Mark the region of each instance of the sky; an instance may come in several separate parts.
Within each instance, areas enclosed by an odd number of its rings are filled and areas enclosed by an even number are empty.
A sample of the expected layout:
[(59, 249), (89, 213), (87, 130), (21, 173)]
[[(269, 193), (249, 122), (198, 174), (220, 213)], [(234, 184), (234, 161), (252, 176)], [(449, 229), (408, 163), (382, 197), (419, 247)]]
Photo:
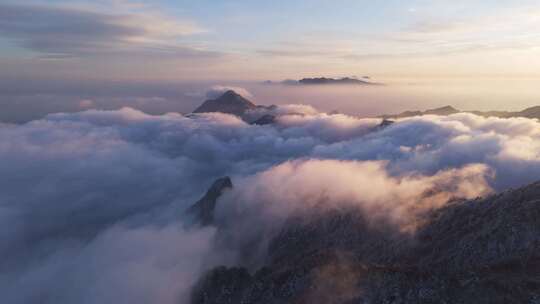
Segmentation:
[(521, 77), (538, 76), (540, 38), (540, 1), (477, 0), (473, 1), (371, 1), (351, 0), (227, 1), (175, 1), (169, 0), (147, 1), (115, 0), (82, 1), (35, 0), (19, 1), (1, 0), (0, 51), (4, 75), (47, 76), (54, 72), (55, 76), (90, 78), (191, 80), (228, 78), (238, 80), (293, 78), (299, 75), (371, 75), (387, 77), (419, 75), (428, 77), (497, 75)]
[[(107, 95), (109, 108), (116, 104), (112, 98), (125, 100), (139, 98), (167, 99), (171, 90), (143, 89), (149, 87), (187, 85), (187, 89), (176, 95), (177, 106), (165, 108), (187, 113), (204, 95), (200, 87), (321, 76), (334, 77), (367, 76), (392, 86), (379, 94), (348, 94), (363, 102), (351, 107), (352, 100), (342, 106), (345, 110), (366, 115), (380, 114), (384, 112), (443, 105), (448, 102), (467, 109), (500, 109), (515, 110), (536, 104), (540, 98), (535, 88), (540, 69), (540, 0), (480, 0), (464, 1), (420, 0), (406, 1), (322, 0), (256, 1), (102, 0), (93, 1), (81, 0), (0, 0), (0, 86), (3, 92), (1, 100), (5, 108), (19, 108), (2, 116), (0, 120), (18, 121), (48, 112), (65, 111)], [(140, 83), (143, 94), (132, 93), (111, 94), (107, 88), (114, 84), (133, 87)], [(382, 104), (393, 104), (383, 109), (367, 103), (366, 98), (373, 95), (387, 97)], [(450, 78), (464, 80), (459, 87), (433, 85), (437, 81)], [(277, 95), (295, 99), (284, 103), (310, 103), (310, 95)], [(430, 81), (431, 87), (398, 89), (397, 84), (416, 84)], [(262, 103), (276, 102), (275, 98), (260, 98), (268, 93), (253, 94)], [(329, 109), (328, 96), (313, 103)], [(70, 106), (56, 107), (51, 103), (62, 103), (62, 99), (69, 99)], [(402, 96), (406, 103), (398, 106), (395, 96)], [(164, 112), (164, 106), (152, 106), (153, 112)], [(82, 92), (74, 97), (73, 90)], [(507, 100), (508, 95), (514, 96), (514, 100)], [(200, 96), (194, 99), (194, 90)], [(498, 79), (497, 85), (490, 79)]]

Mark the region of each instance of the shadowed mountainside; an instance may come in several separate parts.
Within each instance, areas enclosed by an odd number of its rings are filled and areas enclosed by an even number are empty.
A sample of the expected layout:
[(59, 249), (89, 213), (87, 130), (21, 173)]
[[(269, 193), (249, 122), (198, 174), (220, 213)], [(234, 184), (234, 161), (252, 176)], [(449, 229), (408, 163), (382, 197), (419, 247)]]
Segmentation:
[(380, 222), (375, 225), (360, 210), (340, 209), (305, 217), (291, 218), (269, 245), (266, 265), (256, 270), (239, 267), (218, 267), (207, 273), (193, 289), (192, 304), (226, 303), (464, 303), (540, 303), (540, 252), (540, 182), (519, 189), (472, 201), (454, 201), (443, 208), (432, 212), (421, 219), (422, 224), (415, 234), (401, 232), (389, 223)]

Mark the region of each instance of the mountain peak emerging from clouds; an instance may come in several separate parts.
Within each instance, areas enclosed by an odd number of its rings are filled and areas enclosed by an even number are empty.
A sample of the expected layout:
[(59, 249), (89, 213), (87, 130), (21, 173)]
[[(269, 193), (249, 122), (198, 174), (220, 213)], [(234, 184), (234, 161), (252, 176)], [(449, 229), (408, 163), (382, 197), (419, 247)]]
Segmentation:
[(225, 190), (233, 188), (232, 180), (228, 177), (223, 177), (216, 180), (209, 189), (204, 196), (187, 210), (187, 212), (195, 216), (195, 221), (199, 222), (202, 226), (208, 225), (213, 223), (214, 215), (214, 210), (216, 206), (217, 200), (222, 194)]
[(232, 90), (228, 90), (218, 98), (205, 101), (202, 105), (195, 109), (194, 113), (199, 113), (218, 112), (232, 114), (239, 116), (241, 116), (248, 110), (256, 108), (257, 106), (249, 100)]

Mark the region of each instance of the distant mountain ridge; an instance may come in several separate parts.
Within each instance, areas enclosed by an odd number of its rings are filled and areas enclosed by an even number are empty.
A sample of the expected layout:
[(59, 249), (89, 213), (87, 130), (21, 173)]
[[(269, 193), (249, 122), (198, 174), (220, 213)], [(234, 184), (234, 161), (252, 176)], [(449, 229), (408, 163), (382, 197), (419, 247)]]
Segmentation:
[(394, 119), (426, 115), (436, 115), (445, 116), (460, 113), (469, 113), (485, 117), (489, 117), (510, 118), (514, 117), (535, 118), (540, 119), (540, 106), (531, 107), (521, 111), (462, 111), (455, 108), (451, 106), (446, 106), (438, 108), (425, 110), (426, 111), (407, 111), (397, 114), (382, 115), (378, 117), (389, 119)]
[(344, 84), (365, 85), (372, 85), (373, 83), (367, 81), (361, 80), (354, 78), (347, 77), (335, 79), (333, 78), (320, 77), (318, 78), (304, 78), (299, 80), (298, 83), (304, 85), (313, 85), (336, 84)]
[(303, 78), (299, 80), (294, 80), (290, 79), (279, 82), (267, 81), (263, 84), (271, 84), (294, 85), (307, 85), (305, 86), (314, 85), (380, 85), (382, 84), (373, 82), (365, 80), (370, 78), (366, 76), (367, 77), (363, 77), (364, 80), (356, 78), (351, 77), (335, 78), (322, 77), (308, 78)]

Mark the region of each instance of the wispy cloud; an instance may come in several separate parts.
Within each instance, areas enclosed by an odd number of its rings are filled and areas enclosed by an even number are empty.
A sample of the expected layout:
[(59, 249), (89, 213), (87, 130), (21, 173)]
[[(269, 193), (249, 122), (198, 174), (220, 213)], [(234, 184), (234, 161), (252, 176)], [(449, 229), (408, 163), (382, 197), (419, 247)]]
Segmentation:
[(419, 16), (409, 23), (401, 25), (400, 29), (389, 31), (376, 31), (372, 33), (364, 31), (350, 32), (346, 38), (340, 37), (335, 34), (322, 33), (316, 34), (312, 33), (300, 34), (289, 41), (281, 41), (268, 48), (256, 50), (258, 54), (263, 56), (287, 58), (307, 58), (342, 59), (347, 61), (366, 60), (386, 58), (424, 57), (514, 49), (523, 50), (540, 47), (540, 34), (530, 30), (540, 27), (540, 13), (539, 9), (522, 8), (514, 10), (494, 13), (489, 16), (454, 16), (450, 18), (444, 18), (432, 16)]
[(49, 58), (79, 57), (121, 53), (127, 55), (135, 53), (188, 56), (211, 56), (217, 54), (199, 46), (188, 43), (182, 39), (189, 36), (204, 33), (205, 29), (190, 21), (180, 21), (157, 12), (132, 12), (111, 14), (97, 9), (91, 9), (87, 7), (39, 5), (0, 4), (0, 35), (7, 38), (19, 46)]

